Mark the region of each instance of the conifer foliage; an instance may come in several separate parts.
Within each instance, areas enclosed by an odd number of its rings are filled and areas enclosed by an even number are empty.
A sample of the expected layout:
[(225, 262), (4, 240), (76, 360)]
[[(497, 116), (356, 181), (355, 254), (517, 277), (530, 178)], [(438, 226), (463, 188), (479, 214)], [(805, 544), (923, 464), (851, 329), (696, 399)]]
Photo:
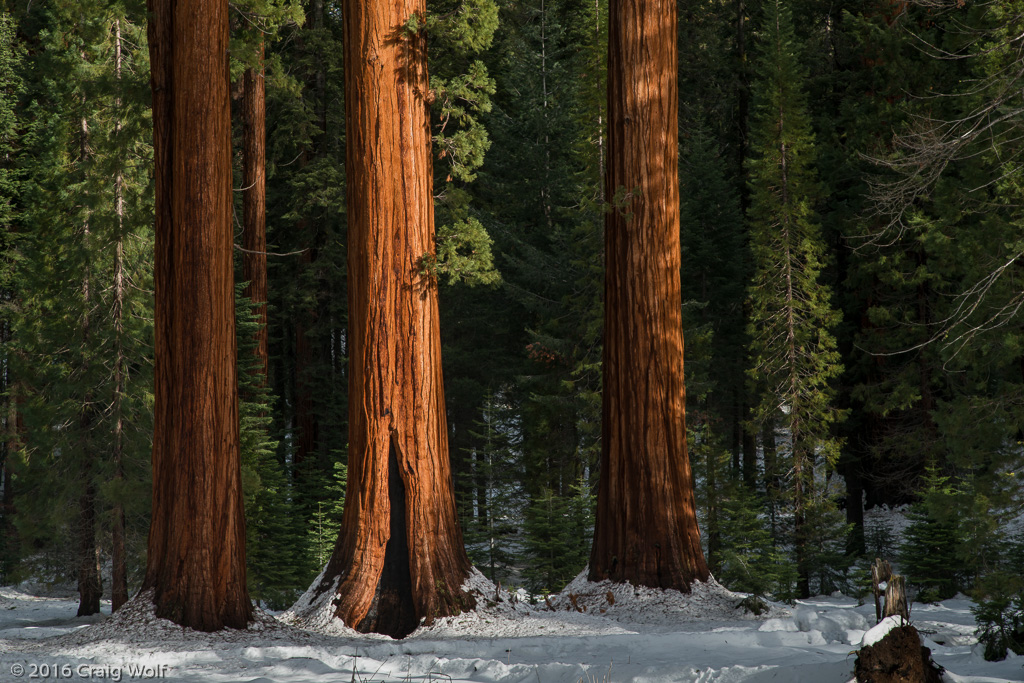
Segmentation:
[(759, 38), (751, 132), (752, 157), (749, 162), (751, 205), (749, 213), (753, 272), (750, 295), (751, 378), (765, 387), (757, 412), (760, 420), (769, 420), (783, 432), (783, 451), (771, 477), (787, 473), (793, 512), (793, 536), (801, 597), (809, 595), (812, 557), (829, 539), (816, 538), (824, 530), (833, 531), (835, 524), (826, 522), (834, 505), (827, 479), (816, 475), (831, 470), (840, 450), (832, 429), (840, 416), (830, 384), (842, 369), (832, 330), (838, 321), (829, 289), (820, 279), (827, 258), (815, 205), (821, 195), (815, 172), (815, 148), (790, 10), (783, 0), (765, 2)]
[(139, 3), (111, 6), (101, 3), (53, 3), (37, 15), (39, 40), (26, 107), (32, 115), (24, 173), (19, 306), (16, 374), (19, 378), (24, 445), (20, 450), (19, 502), (22, 540), (34, 542), (57, 541), (60, 547), (74, 549), (81, 615), (99, 612), (101, 559), (110, 552), (113, 562), (114, 601), (117, 607), (126, 599), (129, 564), (137, 569), (146, 512), (150, 429), (151, 363), (151, 280), (152, 188), (145, 160), (152, 155), (147, 101), (148, 67), (144, 34), (144, 10)]

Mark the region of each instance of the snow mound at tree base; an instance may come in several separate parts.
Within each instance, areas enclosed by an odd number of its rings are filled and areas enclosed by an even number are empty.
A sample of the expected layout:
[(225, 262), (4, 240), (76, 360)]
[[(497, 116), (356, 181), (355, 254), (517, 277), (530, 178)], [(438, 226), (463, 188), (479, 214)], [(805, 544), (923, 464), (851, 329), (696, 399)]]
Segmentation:
[(211, 646), (217, 643), (242, 643), (251, 642), (255, 636), (264, 639), (298, 642), (309, 639), (311, 635), (282, 623), (273, 616), (258, 608), (254, 608), (254, 618), (247, 629), (234, 629), (228, 628), (214, 632), (204, 632), (186, 628), (154, 615), (153, 590), (148, 590), (138, 594), (116, 612), (100, 622), (59, 637), (60, 644), (65, 647), (87, 646), (100, 642), (149, 643), (188, 643)]
[(689, 593), (665, 589), (653, 589), (606, 581), (595, 583), (588, 581), (586, 569), (559, 594), (530, 600), (497, 587), (474, 568), (462, 588), (477, 598), (477, 609), (455, 616), (437, 620), (434, 624), (418, 629), (409, 638), (509, 637), (613, 635), (635, 633), (639, 625), (646, 630), (707, 622), (735, 622), (790, 617), (789, 611), (777, 605), (767, 604), (767, 610), (757, 617), (740, 605), (748, 595), (729, 591), (713, 580), (695, 583)]
[(651, 588), (609, 581), (590, 582), (587, 567), (579, 575), (558, 594), (548, 600), (553, 609), (594, 614), (621, 622), (657, 625), (669, 625), (684, 622), (752, 620), (764, 620), (789, 616), (789, 611), (777, 605), (765, 602), (759, 615), (754, 614), (744, 606), (749, 594), (733, 592), (723, 587), (712, 576), (705, 582), (694, 582), (687, 593), (672, 589)]
[(387, 636), (376, 634), (363, 634), (348, 626), (335, 615), (334, 597), (338, 586), (339, 577), (326, 586), (322, 585), (327, 566), (325, 566), (303, 595), (286, 611), (277, 617), (280, 622), (313, 632), (342, 637), (377, 638), (392, 640)]

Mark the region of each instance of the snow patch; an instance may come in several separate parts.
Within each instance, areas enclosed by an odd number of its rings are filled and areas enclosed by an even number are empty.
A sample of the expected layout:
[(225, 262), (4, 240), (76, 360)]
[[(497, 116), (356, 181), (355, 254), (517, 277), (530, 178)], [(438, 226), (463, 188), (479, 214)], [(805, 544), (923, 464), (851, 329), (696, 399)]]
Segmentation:
[(672, 589), (658, 589), (608, 581), (590, 582), (587, 567), (557, 595), (549, 601), (554, 610), (575, 611), (596, 615), (622, 622), (669, 625), (683, 622), (706, 621), (759, 620), (788, 616), (788, 611), (768, 602), (768, 610), (759, 616), (754, 615), (739, 604), (749, 595), (729, 591), (711, 577), (705, 582), (694, 581), (688, 594)]
[(818, 632), (825, 643), (843, 643), (853, 645), (860, 641), (863, 635), (869, 628), (868, 621), (864, 615), (851, 609), (830, 609), (824, 610), (808, 604), (798, 603), (793, 612), (793, 622), (798, 630), (812, 634)]
[[(281, 622), (327, 635), (344, 636), (363, 636), (335, 615), (334, 600), (341, 576), (336, 577), (325, 586), (323, 584), (328, 565), (325, 565), (311, 585), (293, 606), (277, 617)], [(371, 634), (365, 637), (389, 638), (378, 634)]]
[(872, 646), (884, 639), (893, 629), (910, 624), (899, 615), (892, 615), (884, 619), (865, 633), (861, 642), (861, 647), (865, 647)]

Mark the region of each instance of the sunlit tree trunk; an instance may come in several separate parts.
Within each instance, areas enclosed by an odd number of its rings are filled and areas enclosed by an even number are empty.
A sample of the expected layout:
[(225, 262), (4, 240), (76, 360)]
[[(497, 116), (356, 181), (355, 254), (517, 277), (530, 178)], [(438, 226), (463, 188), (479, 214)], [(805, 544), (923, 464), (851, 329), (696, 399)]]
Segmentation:
[(155, 414), (153, 456), (153, 506), (144, 589), (153, 589), (157, 615), (205, 632), (226, 627), (244, 628), (253, 612), (246, 590), (243, 503), (241, 495), (231, 223), (232, 173), (228, 70), (228, 0), (150, 0), (149, 42), (152, 74), (156, 197), (155, 312)]
[(678, 158), (677, 13), (675, 0), (610, 0), (608, 83), (609, 140), (606, 188), (610, 208), (606, 220), (605, 322), (602, 455), (595, 534), (589, 578), (688, 591), (692, 582), (710, 576), (701, 548), (686, 440), (681, 311)]
[(402, 637), (421, 622), (471, 609), (475, 601), (461, 589), (470, 569), (456, 513), (449, 461), (442, 380), (436, 279), (423, 269), (423, 256), (435, 253), (426, 46), (424, 33), (410, 34), (405, 28), (410, 16), (424, 14), (424, 0), (345, 2), (345, 32), (349, 252), (350, 445), (346, 505), (338, 541), (322, 585), (329, 585), (339, 576), (335, 614), (351, 627)]

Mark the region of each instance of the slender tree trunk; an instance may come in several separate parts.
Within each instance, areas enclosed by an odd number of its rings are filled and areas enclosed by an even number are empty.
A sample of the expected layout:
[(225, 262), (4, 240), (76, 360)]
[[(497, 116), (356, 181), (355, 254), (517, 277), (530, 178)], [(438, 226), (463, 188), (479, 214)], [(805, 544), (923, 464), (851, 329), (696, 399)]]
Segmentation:
[(93, 476), (91, 463), (87, 463), (83, 469), (86, 479), (79, 500), (79, 547), (78, 588), (80, 600), (77, 616), (87, 616), (99, 613), (102, 593), (102, 585), (100, 575), (99, 550), (96, 541), (96, 493), (95, 486), (91, 480)]
[(153, 458), (153, 506), (144, 589), (153, 589), (156, 614), (187, 627), (210, 632), (224, 627), (245, 628), (253, 614), (246, 588), (243, 504), (241, 493), (233, 282), (231, 206), (232, 188), (228, 58), (228, 0), (149, 0), (156, 192), (155, 325), (155, 412)]
[[(111, 409), (114, 420), (114, 440), (113, 459), (115, 480), (120, 481), (124, 480), (123, 467), (123, 434), (124, 430), (123, 401), (125, 390), (127, 360), (124, 348), (124, 309), (125, 291), (124, 268), (124, 178), (119, 168), (115, 181), (115, 211), (117, 219), (117, 235), (115, 244), (113, 317), (115, 330), (114, 347), (114, 395)], [(128, 601), (127, 575), (125, 541), (125, 516), (123, 504), (119, 500), (113, 505), (112, 544), (112, 611), (116, 611)], [(120, 82), (122, 62), (122, 41), (120, 21), (114, 23), (115, 37), (115, 77)], [(121, 101), (119, 96), (115, 101), (116, 114), (119, 118)], [(121, 130), (120, 117), (115, 126), (117, 133)]]
[(764, 457), (764, 483), (771, 535), (773, 542), (777, 537), (777, 513), (782, 487), (778, 469), (779, 469), (775, 430), (775, 419), (770, 415), (765, 418), (762, 424), (761, 438)]
[(707, 561), (711, 572), (718, 572), (720, 567), (721, 537), (719, 522), (719, 513), (720, 505), (718, 491), (718, 472), (719, 464), (715, 449), (707, 448), (706, 473), (705, 479), (707, 507), (706, 526), (708, 548)]
[[(84, 461), (82, 466), (81, 493), (79, 498), (78, 537), (78, 589), (81, 596), (77, 616), (88, 616), (99, 612), (102, 589), (99, 561), (99, 550), (96, 537), (96, 494), (93, 471), (94, 467), (91, 434), (96, 425), (95, 398), (90, 388), (82, 398), (81, 412), (79, 418), (80, 435)], [(91, 268), (87, 259), (82, 286), (83, 301), (85, 310), (82, 317), (82, 347), (87, 350), (91, 343), (91, 309), (92, 305)], [(83, 116), (80, 121), (80, 163), (84, 164), (89, 156), (89, 128), (87, 119)], [(87, 217), (82, 228), (82, 249), (88, 254), (90, 238), (90, 227)], [(83, 376), (88, 377), (89, 361), (87, 357), (83, 365)]]
[[(744, 484), (751, 490), (756, 490), (757, 480), (757, 428), (743, 426), (743, 430), (742, 443), (743, 449), (741, 473)], [(752, 416), (752, 410), (750, 406), (746, 406), (744, 411), (748, 416)]]
[(243, 275), (248, 284), (245, 294), (254, 304), (260, 326), (257, 336), (256, 354), (260, 362), (261, 384), (266, 386), (269, 365), (267, 317), (266, 194), (265, 152), (265, 70), (263, 64), (264, 46), (262, 40), (259, 47), (260, 67), (247, 69), (243, 77), (242, 113), (243, 127)]
[(409, 35), (404, 28), (410, 16), (425, 13), (425, 0), (374, 0), (344, 3), (345, 34), (349, 256), (350, 443), (347, 496), (341, 531), (322, 586), (329, 586), (339, 577), (334, 613), (351, 627), (402, 637), (421, 622), (471, 609), (476, 601), (461, 589), (470, 569), (456, 512), (447, 445), (436, 281), (422, 270), (422, 256), (435, 252), (426, 45), (424, 33)]
[[(0, 540), (0, 545), (5, 549), (5, 555), (1, 558), (0, 571), (5, 577), (13, 564), (14, 554), (19, 545), (18, 529), (13, 522), (16, 511), (14, 500), (14, 489), (11, 463), (14, 455), (21, 446), (21, 436), (23, 432), (21, 413), (18, 408), (20, 401), (18, 387), (8, 373), (6, 380), (7, 409), (5, 443), (5, 460), (3, 466), (2, 495), (0, 503), (4, 523), (0, 529), (3, 536)], [(10, 340), (10, 322), (4, 322), (5, 336)], [(9, 374), (10, 365), (8, 361), (6, 370)]]
[[(13, 565), (14, 555), (14, 513), (11, 469), (15, 450), (17, 446), (15, 435), (16, 414), (14, 409), (15, 401), (10, 372), (10, 356), (11, 326), (9, 320), (0, 320), (0, 349), (4, 349), (0, 367), (0, 388), (4, 397), (2, 418), (4, 425), (3, 441), (0, 445), (0, 507), (0, 583), (6, 584), (8, 574)], [(9, 293), (5, 292), (1, 295), (5, 300), (9, 297)]]
[(606, 192), (612, 206), (606, 217), (605, 335), (602, 457), (595, 534), (590, 565), (590, 580), (608, 579), (640, 585), (688, 591), (693, 580), (704, 581), (710, 576), (701, 547), (686, 439), (681, 313), (678, 157), (677, 15), (676, 0), (610, 0), (608, 80), (609, 156)]

